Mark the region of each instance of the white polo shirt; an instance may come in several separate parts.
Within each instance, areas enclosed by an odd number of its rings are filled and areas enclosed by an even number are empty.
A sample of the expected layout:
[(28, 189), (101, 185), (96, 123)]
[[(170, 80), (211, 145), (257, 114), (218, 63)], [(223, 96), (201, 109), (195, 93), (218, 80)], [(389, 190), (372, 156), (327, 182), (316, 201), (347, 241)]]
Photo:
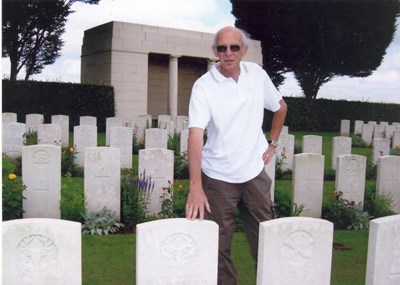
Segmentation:
[(241, 62), (238, 82), (224, 76), (219, 72), (215, 65), (205, 74), (196, 81), (193, 87), (189, 105), (189, 128), (195, 127), (203, 129), (207, 128), (207, 141), (203, 148), (202, 157), (202, 170), (208, 177), (232, 183), (243, 183), (255, 177), (260, 173), (264, 166), (262, 155), (269, 146), (262, 130), (263, 117), (265, 108), (274, 112), (280, 109), (279, 101), (283, 98), (275, 87), (267, 74), (259, 65), (249, 62)]

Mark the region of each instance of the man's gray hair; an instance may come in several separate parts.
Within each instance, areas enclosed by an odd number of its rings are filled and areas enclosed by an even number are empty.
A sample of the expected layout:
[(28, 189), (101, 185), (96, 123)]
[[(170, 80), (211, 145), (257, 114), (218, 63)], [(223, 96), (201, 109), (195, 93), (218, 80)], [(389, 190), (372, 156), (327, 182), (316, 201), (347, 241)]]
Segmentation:
[[(241, 29), (235, 27), (231, 27), (240, 33), (240, 36), (242, 44), (245, 48), (248, 48), (250, 42), (250, 38), (248, 34), (248, 33)], [(221, 28), (214, 36), (213, 47), (214, 49), (218, 44), (218, 39), (219, 33), (225, 28)]]

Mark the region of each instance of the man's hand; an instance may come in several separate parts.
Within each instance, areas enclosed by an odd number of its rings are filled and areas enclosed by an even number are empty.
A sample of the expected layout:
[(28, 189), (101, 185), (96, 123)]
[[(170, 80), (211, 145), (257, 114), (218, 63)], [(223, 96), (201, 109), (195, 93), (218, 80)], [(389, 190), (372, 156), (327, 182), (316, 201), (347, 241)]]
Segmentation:
[(264, 164), (268, 164), (271, 160), (273, 157), (274, 156), (276, 147), (275, 147), (271, 145), (269, 145), (266, 151), (263, 153), (262, 158), (264, 162)]
[(210, 204), (209, 206), (208, 200), (201, 186), (193, 185), (191, 185), (191, 188), (188, 195), (185, 212), (186, 212), (186, 218), (190, 219), (191, 220), (195, 220), (199, 214), (199, 219), (202, 220), (204, 219), (204, 209), (205, 209), (210, 213), (211, 213)]

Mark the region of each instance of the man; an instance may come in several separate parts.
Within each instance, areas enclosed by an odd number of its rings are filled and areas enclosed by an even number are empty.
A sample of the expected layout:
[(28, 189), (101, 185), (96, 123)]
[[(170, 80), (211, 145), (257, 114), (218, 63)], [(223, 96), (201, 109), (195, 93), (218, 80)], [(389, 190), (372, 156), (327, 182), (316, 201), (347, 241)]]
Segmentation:
[[(248, 39), (242, 31), (233, 27), (225, 27), (216, 34), (212, 50), (219, 60), (208, 72), (196, 81), (193, 87), (189, 107), (189, 132), (188, 159), (190, 178), (190, 187), (186, 208), (186, 218), (193, 220), (197, 218), (214, 220), (219, 226), (218, 284), (223, 285), (238, 284), (236, 270), (230, 256), (237, 209), (239, 210), (253, 258), (257, 260), (259, 223), (272, 218), (272, 205), (270, 193), (271, 181), (264, 170), (264, 165), (270, 161), (274, 154), (278, 139), (286, 116), (287, 106), (279, 93), (264, 70), (256, 64), (242, 61), (248, 49)], [(274, 114), (269, 138), (272, 143), (268, 143), (262, 131), (264, 108), (271, 110)], [(207, 141), (203, 148), (203, 135), (207, 127)]]

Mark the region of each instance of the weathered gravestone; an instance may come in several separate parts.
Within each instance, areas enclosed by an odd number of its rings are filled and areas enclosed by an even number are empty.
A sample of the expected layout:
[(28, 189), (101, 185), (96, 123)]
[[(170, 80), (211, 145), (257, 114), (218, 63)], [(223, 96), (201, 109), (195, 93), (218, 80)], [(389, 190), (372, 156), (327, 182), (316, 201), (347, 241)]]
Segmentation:
[(51, 118), (51, 123), (54, 124), (59, 125), (61, 130), (61, 145), (64, 146), (68, 146), (69, 144), (69, 116), (65, 115), (52, 115)]
[(276, 153), (279, 164), (282, 170), (292, 170), (293, 168), (294, 145), (295, 140), (295, 136), (293, 135), (287, 134), (283, 134), (281, 133), (278, 141), (278, 145), (276, 149)]
[(390, 151), (390, 141), (389, 139), (379, 138), (374, 138), (373, 141), (373, 163), (376, 165), (379, 157), (389, 155)]
[(2, 114), (2, 123), (15, 122), (17, 122), (17, 114), (12, 112), (5, 112), (3, 113)]
[(182, 130), (184, 130), (188, 128), (188, 123), (189, 117), (187, 116), (177, 116), (176, 121), (176, 133), (179, 134), (180, 134)]
[(131, 120), (131, 126), (133, 129), (133, 135), (136, 140), (136, 144), (144, 144), (145, 140), (145, 129), (149, 128), (149, 122), (147, 118), (138, 116), (137, 118)]
[(333, 230), (333, 224), (328, 221), (320, 219), (303, 217), (289, 217), (287, 218), (281, 218), (260, 223), (257, 274), (257, 285), (281, 284), (314, 285), (330, 285), (332, 254)]
[(175, 130), (174, 121), (172, 120), (172, 116), (168, 115), (159, 115), (158, 118), (158, 128), (167, 130), (168, 135), (170, 135), (174, 134)]
[(38, 127), (38, 144), (48, 145), (61, 146), (62, 140), (61, 128), (59, 125), (55, 124), (40, 124)]
[(84, 125), (97, 126), (97, 118), (93, 116), (80, 116), (79, 121), (79, 125)]
[(22, 180), (26, 188), (23, 194), (26, 199), (23, 199), (23, 218), (49, 218), (60, 219), (61, 217), (60, 207), (61, 191), (61, 146), (41, 145), (22, 146)]
[(191, 221), (184, 218), (171, 219), (160, 220), (139, 224), (137, 225), (136, 246), (136, 284), (158, 284), (162, 285), (173, 284), (206, 284), (213, 285), (217, 284), (218, 248), (218, 226), (214, 221), (201, 220)]
[(314, 135), (304, 135), (302, 139), (302, 152), (305, 153), (313, 153), (322, 154), (322, 136)]
[(321, 218), (323, 190), (324, 170), (324, 156), (319, 154), (303, 153), (305, 154), (297, 154), (294, 156), (294, 160), (292, 196), (292, 200), (299, 208), (302, 204), (304, 206), (304, 210), (300, 215), (315, 218)]
[(394, 204), (393, 209), (396, 213), (400, 213), (400, 156), (388, 155), (390, 156), (383, 156), (378, 159), (377, 179), (376, 192), (377, 195), (385, 195), (389, 196), (392, 200)]
[(400, 126), (399, 128), (395, 128), (394, 133), (393, 131), (392, 146), (393, 149), (397, 148), (400, 149)]
[(357, 120), (354, 123), (354, 135), (361, 135), (362, 133), (362, 129), (364, 122), (365, 121)]
[(364, 202), (365, 183), (366, 167), (366, 162), (367, 160), (365, 156), (355, 155), (341, 155), (337, 157), (335, 188), (337, 192), (342, 192), (343, 196), (342, 197), (350, 202), (354, 201), (355, 205), (359, 204)]
[(110, 146), (110, 140), (111, 128), (116, 127), (121, 127), (123, 126), (123, 122), (122, 118), (118, 117), (108, 117), (110, 118), (106, 118), (106, 146)]
[(371, 146), (372, 142), (374, 126), (373, 124), (363, 124), (362, 133), (361, 138), (362, 136), (362, 140), (368, 145), (366, 146)]
[(2, 123), (2, 152), (11, 157), (17, 157), (22, 155), (22, 147), (25, 141), (25, 137), (26, 125), (22, 123), (12, 122)]
[(146, 149), (151, 148), (160, 148), (167, 149), (168, 143), (168, 131), (164, 129), (158, 128), (150, 128), (145, 130), (145, 147)]
[(112, 129), (111, 127), (110, 147), (115, 147), (120, 149), (121, 155), (121, 163), (120, 167), (123, 168), (132, 168), (132, 158), (133, 140), (132, 142), (133, 136), (133, 129), (129, 127), (113, 127)]
[(375, 124), (377, 125), (374, 125), (373, 138), (383, 138), (385, 137), (385, 133), (386, 125), (379, 124)]
[(39, 125), (44, 123), (44, 116), (41, 114), (26, 114), (25, 119), (26, 127), (26, 131), (29, 132), (38, 132), (38, 127)]
[(341, 120), (340, 123), (340, 136), (349, 136), (350, 134), (350, 120)]
[(149, 196), (149, 201), (148, 210), (150, 214), (157, 214), (161, 211), (161, 207), (163, 199), (162, 196), (165, 195), (165, 198), (172, 199), (171, 194), (166, 191), (166, 189), (170, 188), (173, 182), (174, 160), (174, 153), (172, 150), (156, 148), (146, 149), (139, 150), (139, 154), (138, 173), (148, 175), (154, 183), (154, 187)]
[(271, 158), (270, 162), (264, 166), (264, 169), (272, 181), (270, 190), (271, 194), (271, 201), (274, 201), (275, 180), (276, 168), (276, 154), (274, 154)]
[(352, 139), (349, 137), (340, 136), (336, 137), (333, 137), (332, 152), (332, 168), (336, 170), (336, 161), (338, 156), (341, 155), (351, 154), (352, 144)]
[(85, 163), (84, 188), (86, 208), (89, 211), (97, 212), (101, 210), (105, 207), (115, 212), (119, 221), (120, 219), (120, 149), (112, 147), (90, 147), (85, 149)]
[(394, 216), (389, 216), (372, 220), (370, 222), (367, 263), (366, 272), (366, 278), (365, 285), (395, 285), (400, 284), (400, 215), (392, 215)]
[(62, 285), (66, 284), (71, 285), (82, 285), (81, 223), (62, 220), (38, 218), (32, 219), (23, 219), (7, 221), (2, 223), (2, 239), (3, 261), (2, 269), (3, 273), (2, 284), (7, 285)]
[(184, 129), (180, 131), (180, 153), (181, 155), (188, 152), (188, 145), (189, 133), (189, 129)]
[(96, 126), (86, 125), (81, 125), (79, 126), (75, 126), (74, 129), (74, 136), (75, 158), (75, 164), (83, 167), (85, 164), (85, 149), (89, 147), (96, 147), (97, 145), (97, 128)]

